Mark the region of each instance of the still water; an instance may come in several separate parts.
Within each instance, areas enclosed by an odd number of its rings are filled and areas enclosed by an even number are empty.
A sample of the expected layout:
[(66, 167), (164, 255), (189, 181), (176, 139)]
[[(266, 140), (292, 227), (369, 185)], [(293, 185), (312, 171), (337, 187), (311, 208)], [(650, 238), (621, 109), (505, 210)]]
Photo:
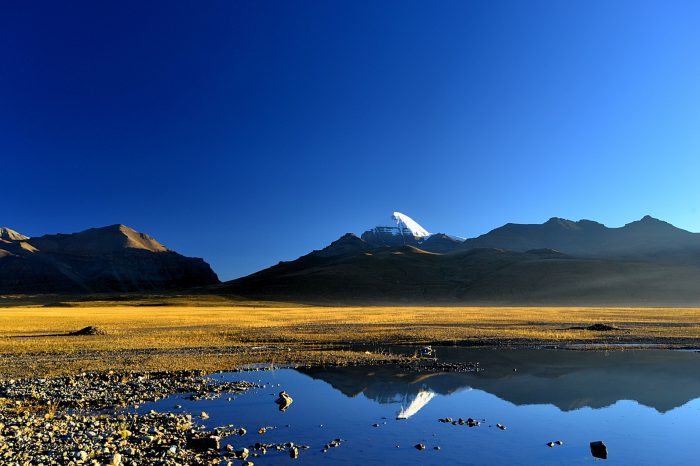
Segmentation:
[[(586, 464), (625, 465), (700, 465), (700, 353), (657, 350), (612, 351), (506, 350), (451, 348), (438, 348), (439, 360), (479, 362), (482, 370), (476, 373), (418, 373), (392, 366), (286, 369), (272, 371), (217, 374), (220, 379), (258, 381), (267, 385), (227, 401), (226, 395), (216, 400), (189, 401), (179, 396), (142, 406), (140, 410), (171, 410), (176, 402), (195, 416), (205, 410), (211, 418), (199, 422), (209, 428), (229, 424), (245, 427), (249, 434), (225, 439), (239, 449), (259, 442), (309, 445), (295, 461), (286, 453), (273, 451), (252, 460), (257, 465), (385, 465), (400, 464), (427, 465), (571, 465)], [(295, 399), (288, 411), (280, 412), (274, 400), (283, 388)], [(589, 443), (604, 440), (608, 450), (608, 460), (595, 459), (591, 454)], [(445, 417), (484, 420), (477, 428), (438, 422)], [(323, 446), (335, 438), (343, 438), (342, 446), (322, 452)], [(275, 427), (261, 435), (256, 432), (263, 426)], [(564, 445), (548, 447), (547, 442), (561, 440)], [(428, 447), (420, 452), (413, 447), (420, 442)], [(497, 423), (507, 426), (504, 431), (496, 427)]]

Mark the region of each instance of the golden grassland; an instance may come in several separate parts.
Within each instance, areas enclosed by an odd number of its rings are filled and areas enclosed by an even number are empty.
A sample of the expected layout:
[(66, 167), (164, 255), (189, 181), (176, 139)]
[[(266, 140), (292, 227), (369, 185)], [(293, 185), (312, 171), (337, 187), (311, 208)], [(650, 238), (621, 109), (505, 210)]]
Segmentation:
[[(0, 307), (0, 377), (50, 374), (83, 370), (116, 368), (153, 369), (198, 368), (207, 370), (230, 369), (243, 363), (336, 362), (391, 358), (390, 354), (350, 350), (349, 344), (370, 344), (375, 348), (383, 345), (432, 343), (533, 345), (540, 344), (599, 343), (658, 343), (672, 345), (692, 345), (700, 342), (700, 308), (446, 307), (405, 306), (333, 307), (235, 300), (216, 297), (160, 297), (123, 300), (38, 303), (32, 300), (5, 300), (6, 307)], [(89, 325), (101, 327), (108, 334), (92, 336), (66, 336), (71, 332)], [(605, 332), (570, 329), (576, 326), (587, 326), (596, 323), (613, 324), (621, 330)]]

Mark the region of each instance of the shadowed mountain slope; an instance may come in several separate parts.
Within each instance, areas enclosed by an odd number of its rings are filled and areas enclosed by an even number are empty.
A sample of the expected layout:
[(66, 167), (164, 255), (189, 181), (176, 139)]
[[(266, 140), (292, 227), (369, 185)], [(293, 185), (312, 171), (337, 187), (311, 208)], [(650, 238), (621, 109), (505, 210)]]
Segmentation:
[(218, 279), (208, 264), (201, 259), (186, 257), (168, 249), (153, 238), (123, 225), (113, 225), (107, 227), (95, 228), (72, 234), (59, 234), (30, 238), (16, 233), (4, 235), (0, 242), (0, 293), (87, 293), (118, 291), (122, 292), (185, 288), (218, 283)]
[(553, 219), (541, 225), (523, 225), (509, 224), (477, 238), (462, 240), (443, 234), (436, 234), (401, 245), (389, 245), (376, 241), (376, 229), (360, 238), (352, 234), (347, 234), (326, 248), (216, 287), (219, 292), (258, 298), (328, 303), (386, 304), (405, 303), (505, 304), (520, 305), (660, 305), (700, 305), (700, 235), (691, 233), (649, 216), (620, 228), (609, 228), (596, 222)]
[(524, 304), (598, 305), (687, 305), (700, 303), (700, 268), (690, 266), (655, 264), (651, 263), (579, 258), (568, 256), (549, 250), (537, 250), (524, 253), (495, 249), (476, 249), (445, 254), (431, 253), (408, 246), (329, 256), (323, 252), (315, 252), (291, 262), (282, 263), (252, 275), (226, 283), (217, 288), (221, 291), (257, 298), (306, 301), (310, 302), (383, 304), (402, 303)]

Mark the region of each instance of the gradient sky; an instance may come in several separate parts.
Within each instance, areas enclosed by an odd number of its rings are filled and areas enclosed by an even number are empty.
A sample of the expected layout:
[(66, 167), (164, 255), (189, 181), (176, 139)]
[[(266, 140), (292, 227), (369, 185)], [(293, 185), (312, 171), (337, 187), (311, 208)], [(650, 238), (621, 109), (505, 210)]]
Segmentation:
[(405, 212), (431, 230), (473, 237), (508, 222), (540, 223), (553, 216), (592, 219), (617, 227), (649, 214), (695, 232), (700, 230), (700, 1), (366, 1), (161, 1), (5, 1), (0, 7), (0, 165), (2, 196), (0, 223), (28, 235), (77, 231), (120, 222), (148, 233), (182, 254), (204, 257), (225, 280), (319, 249), (346, 232), (357, 232), (386, 221), (393, 210)]

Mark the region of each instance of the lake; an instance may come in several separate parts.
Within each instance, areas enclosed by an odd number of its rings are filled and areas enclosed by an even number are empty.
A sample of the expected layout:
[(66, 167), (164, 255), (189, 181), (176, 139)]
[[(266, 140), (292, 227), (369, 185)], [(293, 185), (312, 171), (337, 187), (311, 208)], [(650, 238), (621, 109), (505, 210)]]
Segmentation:
[[(467, 465), (570, 465), (600, 463), (614, 465), (662, 464), (667, 465), (699, 464), (700, 452), (700, 352), (657, 350), (575, 351), (534, 349), (478, 349), (442, 347), (436, 349), (439, 360), (449, 362), (478, 362), (481, 370), (474, 372), (421, 373), (395, 366), (322, 367), (214, 374), (213, 379), (258, 381), (265, 387), (251, 390), (228, 402), (226, 395), (215, 400), (191, 401), (180, 396), (140, 406), (139, 411), (172, 410), (176, 403), (195, 416), (206, 410), (210, 419), (197, 421), (208, 428), (229, 424), (246, 427), (248, 434), (223, 439), (238, 449), (260, 442), (308, 445), (294, 461), (287, 453), (269, 450), (264, 456), (248, 458), (258, 465), (302, 464), (367, 465), (407, 464), (424, 465), (452, 464)], [(608, 449), (608, 460), (593, 458), (589, 443), (602, 440)], [(295, 401), (284, 413), (274, 402), (280, 390), (286, 390)], [(472, 427), (438, 421), (447, 417), (479, 420), (482, 424)], [(336, 438), (344, 439), (340, 447), (323, 452), (324, 445)], [(550, 447), (546, 443), (561, 440), (563, 444)], [(421, 442), (427, 449), (420, 451), (413, 447)], [(273, 427), (258, 435), (259, 427)]]

